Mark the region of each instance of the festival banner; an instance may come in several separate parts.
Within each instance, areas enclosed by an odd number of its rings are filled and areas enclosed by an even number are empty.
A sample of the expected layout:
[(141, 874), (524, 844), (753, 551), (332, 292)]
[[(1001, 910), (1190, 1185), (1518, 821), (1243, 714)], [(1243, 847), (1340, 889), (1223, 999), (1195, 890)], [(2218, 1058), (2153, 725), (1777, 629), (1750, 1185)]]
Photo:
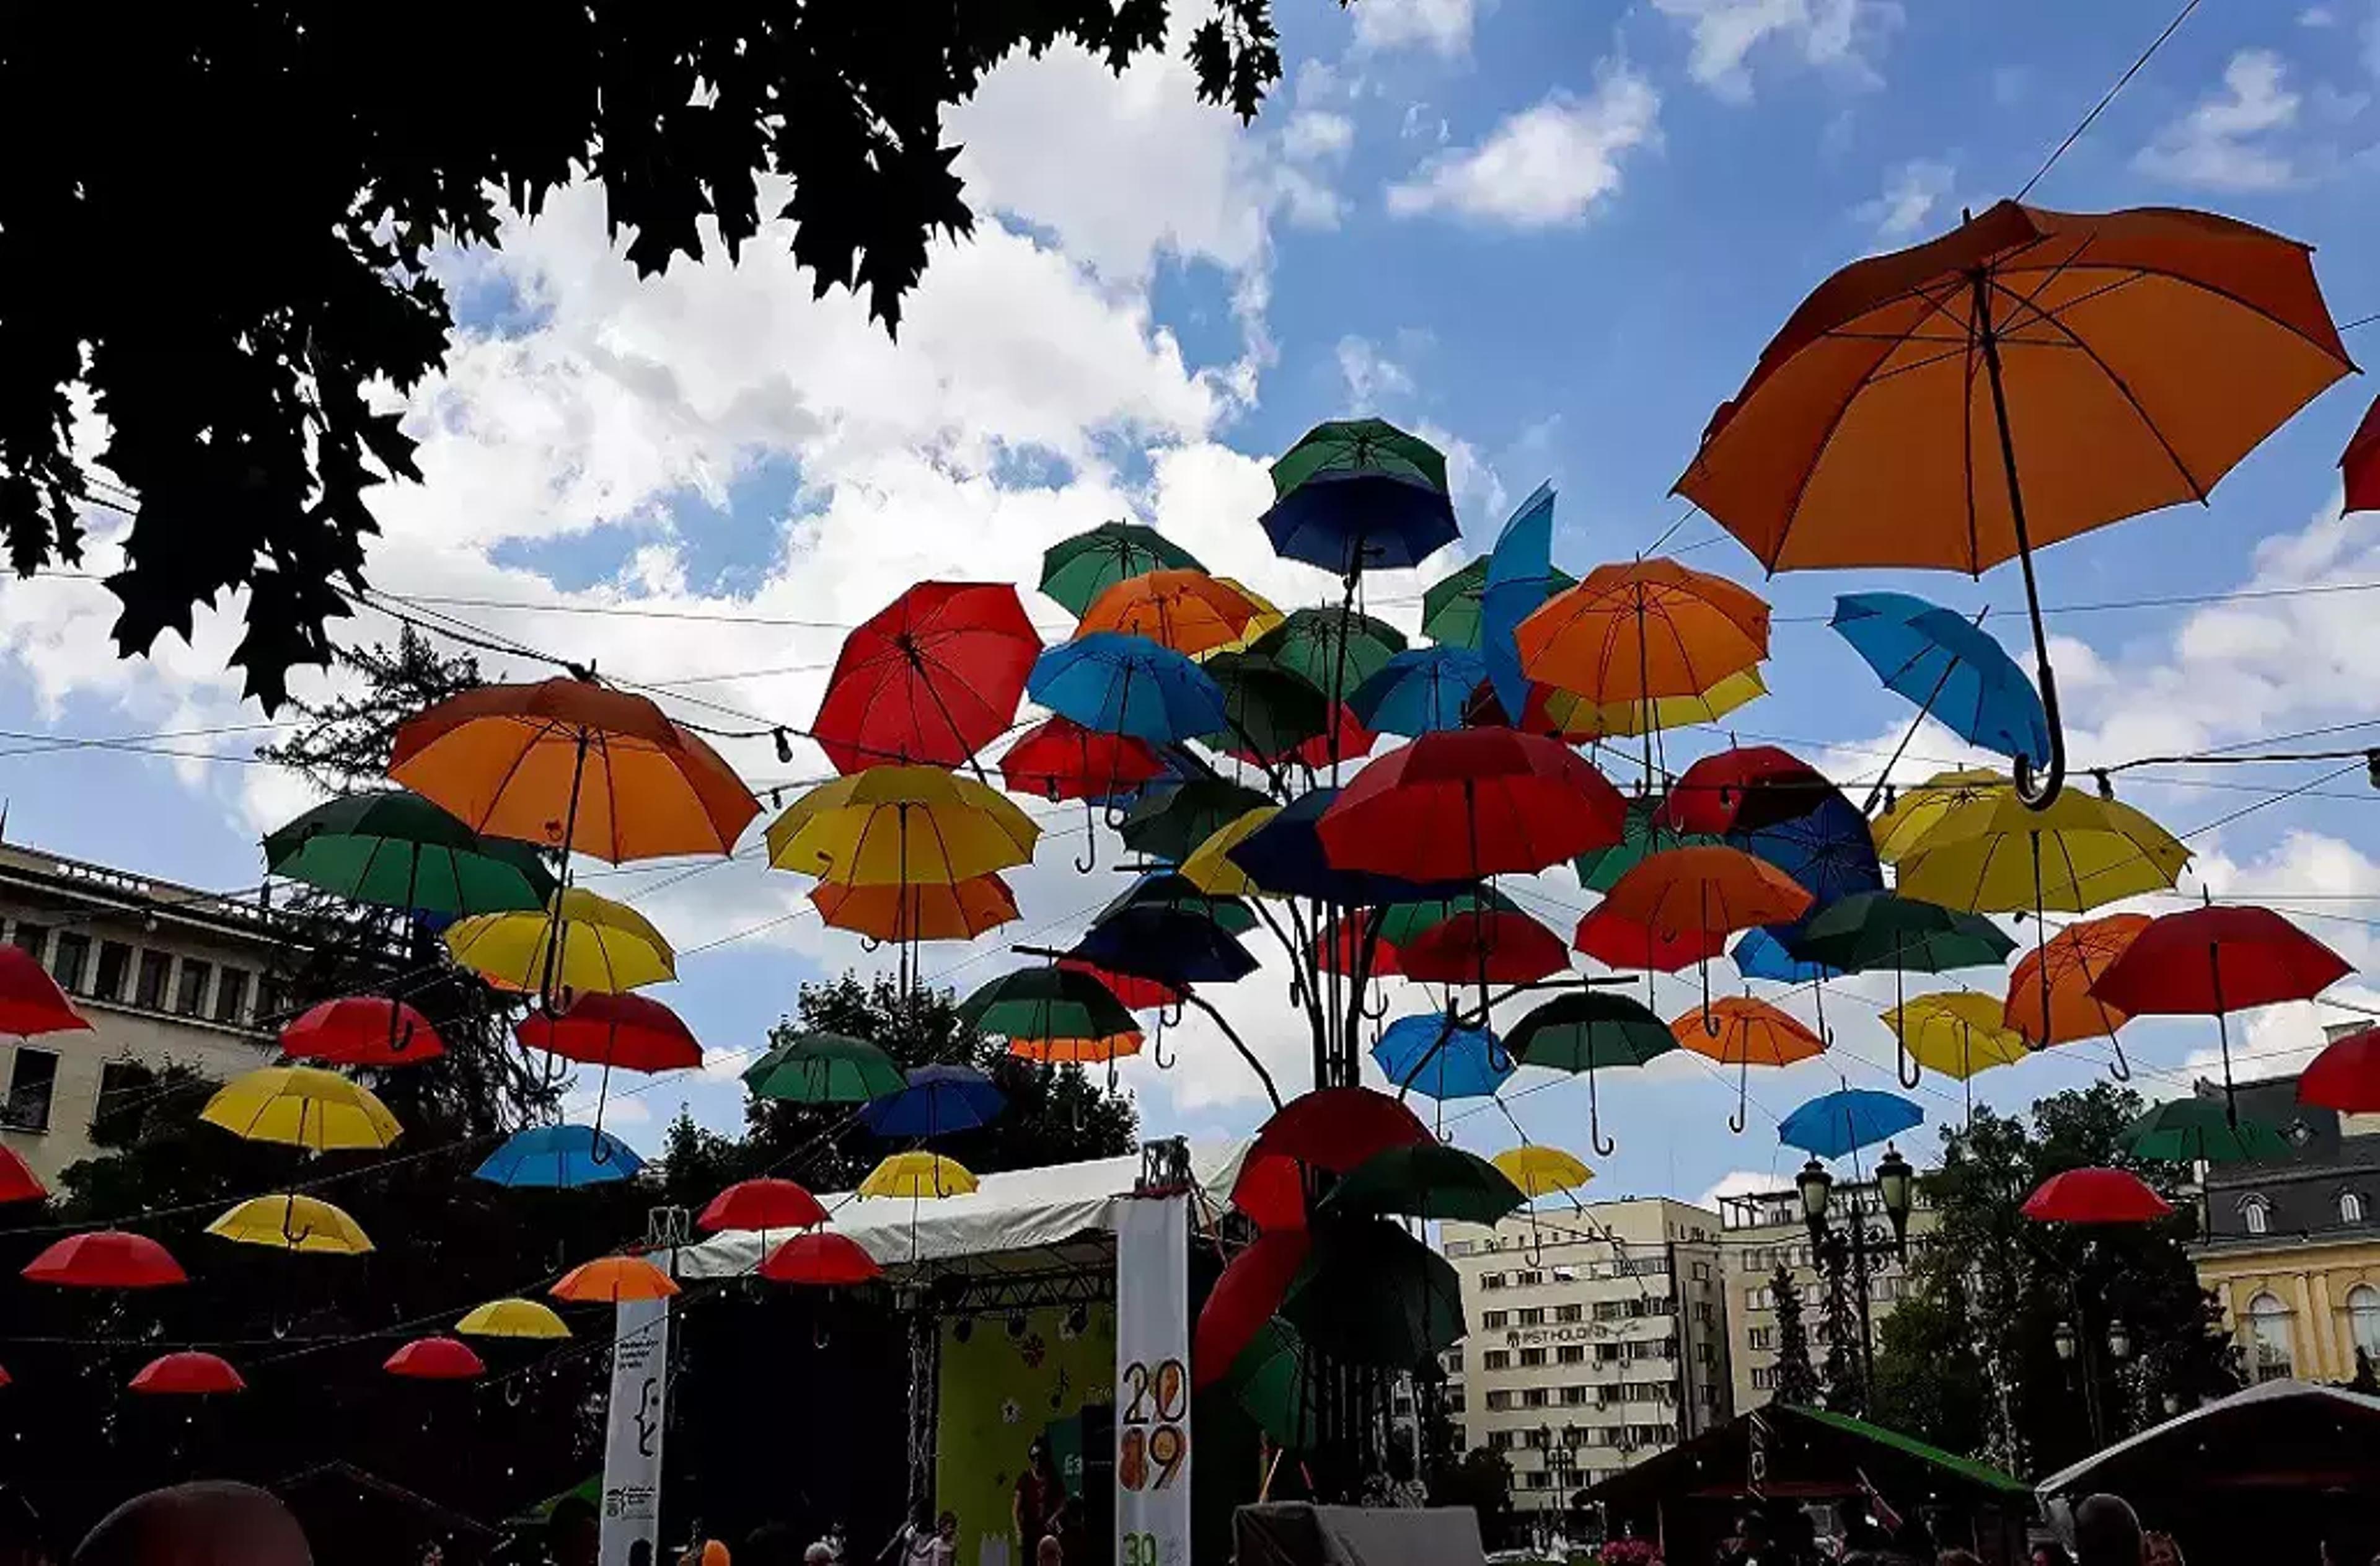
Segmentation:
[(669, 1325), (667, 1299), (622, 1301), (616, 1307), (600, 1525), (600, 1566), (653, 1566), (658, 1560), (662, 1439), (665, 1414)]
[(1117, 1230), (1118, 1321), (1116, 1341), (1115, 1475), (1118, 1566), (1191, 1566), (1191, 1449), (1188, 1285), (1188, 1197), (1177, 1196), (1132, 1197), (1120, 1202)]

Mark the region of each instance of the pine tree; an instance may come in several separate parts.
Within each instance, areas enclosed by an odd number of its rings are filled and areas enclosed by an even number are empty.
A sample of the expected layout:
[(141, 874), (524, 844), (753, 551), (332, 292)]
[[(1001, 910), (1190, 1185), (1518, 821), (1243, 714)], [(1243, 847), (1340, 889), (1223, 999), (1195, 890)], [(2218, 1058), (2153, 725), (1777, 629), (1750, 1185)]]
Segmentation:
[(1815, 1402), (1818, 1390), (1816, 1375), (1812, 1363), (1800, 1289), (1789, 1269), (1779, 1264), (1768, 1286), (1777, 1317), (1778, 1349), (1776, 1402), (1806, 1405)]
[(1823, 1375), (1826, 1407), (1836, 1412), (1857, 1415), (1864, 1413), (1867, 1399), (1862, 1375), (1860, 1346), (1860, 1320), (1852, 1295), (1848, 1248), (1837, 1244), (1824, 1254), (1827, 1290), (1822, 1317), (1827, 1341)]

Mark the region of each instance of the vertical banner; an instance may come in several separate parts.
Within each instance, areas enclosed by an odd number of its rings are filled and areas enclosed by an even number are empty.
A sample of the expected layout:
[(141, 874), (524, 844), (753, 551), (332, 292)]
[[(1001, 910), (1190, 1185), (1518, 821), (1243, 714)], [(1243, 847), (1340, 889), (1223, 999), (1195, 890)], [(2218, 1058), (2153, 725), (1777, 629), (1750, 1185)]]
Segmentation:
[(1191, 1451), (1188, 1291), (1188, 1198), (1177, 1196), (1132, 1197), (1120, 1203), (1117, 1231), (1118, 1309), (1116, 1337), (1115, 1459), (1117, 1566), (1191, 1566)]
[(657, 1566), (669, 1326), (667, 1300), (623, 1301), (615, 1306), (615, 1324), (600, 1522), (599, 1566)]

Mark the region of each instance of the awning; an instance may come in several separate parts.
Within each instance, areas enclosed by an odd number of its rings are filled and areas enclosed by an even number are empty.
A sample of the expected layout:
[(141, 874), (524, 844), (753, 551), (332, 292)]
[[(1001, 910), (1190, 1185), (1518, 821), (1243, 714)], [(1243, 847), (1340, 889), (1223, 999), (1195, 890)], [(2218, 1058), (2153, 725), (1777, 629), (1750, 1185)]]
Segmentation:
[(1593, 1486), (1586, 1493), (1591, 1499), (1625, 1507), (1683, 1499), (1728, 1500), (1750, 1494), (1755, 1439), (1765, 1474), (1760, 1486), (1767, 1493), (1814, 1497), (1857, 1494), (1865, 1475), (1890, 1497), (1915, 1499), (1932, 1496), (2031, 1508), (2033, 1491), (2023, 1482), (1979, 1462), (1964, 1458), (1893, 1430), (1828, 1411), (1772, 1402)]
[(2042, 1496), (2102, 1489), (2128, 1494), (2141, 1476), (2151, 1476), (2158, 1490), (2207, 1487), (2313, 1491), (2380, 1487), (2380, 1399), (2330, 1385), (2277, 1378), (2189, 1411), (2110, 1447), (2039, 1482)]

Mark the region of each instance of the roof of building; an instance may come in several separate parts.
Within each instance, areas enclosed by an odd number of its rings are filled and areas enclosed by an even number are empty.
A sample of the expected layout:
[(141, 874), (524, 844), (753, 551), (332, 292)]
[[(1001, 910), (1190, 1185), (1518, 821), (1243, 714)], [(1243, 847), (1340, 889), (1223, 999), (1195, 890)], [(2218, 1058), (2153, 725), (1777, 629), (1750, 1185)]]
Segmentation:
[(1765, 1475), (1761, 1487), (1769, 1494), (1816, 1497), (1859, 1493), (1864, 1476), (1888, 1493), (1953, 1492), (1973, 1501), (2031, 1500), (2031, 1487), (1986, 1464), (1937, 1448), (1901, 1433), (1838, 1414), (1794, 1404), (1773, 1403), (1745, 1414), (1594, 1486), (1587, 1493), (1592, 1499), (1623, 1506), (1682, 1499), (1724, 1500), (1751, 1494), (1751, 1462), (1755, 1429), (1759, 1432)]

